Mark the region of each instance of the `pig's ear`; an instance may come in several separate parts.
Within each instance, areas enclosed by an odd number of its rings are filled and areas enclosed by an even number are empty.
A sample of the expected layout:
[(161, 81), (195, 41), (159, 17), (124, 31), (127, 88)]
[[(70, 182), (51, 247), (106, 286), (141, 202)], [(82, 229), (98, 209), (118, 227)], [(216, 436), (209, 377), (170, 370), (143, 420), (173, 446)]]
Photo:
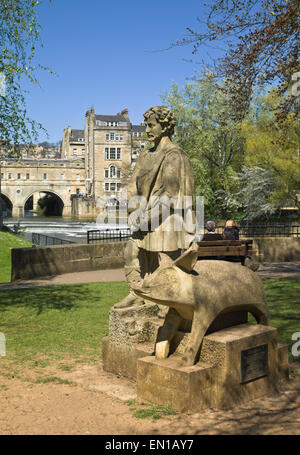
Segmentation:
[(197, 261), (198, 257), (198, 247), (197, 243), (195, 243), (178, 258), (175, 260), (173, 264), (185, 271), (190, 273), (193, 269)]

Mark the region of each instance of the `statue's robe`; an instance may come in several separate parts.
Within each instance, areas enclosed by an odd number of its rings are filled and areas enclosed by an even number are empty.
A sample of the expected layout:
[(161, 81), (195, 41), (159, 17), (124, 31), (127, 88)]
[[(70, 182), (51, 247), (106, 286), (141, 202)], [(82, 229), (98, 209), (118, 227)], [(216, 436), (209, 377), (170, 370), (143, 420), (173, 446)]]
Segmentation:
[[(170, 143), (159, 151), (146, 150), (141, 153), (137, 161), (133, 174), (127, 187), (127, 196), (130, 204), (130, 198), (137, 196), (142, 196), (146, 202), (145, 213), (149, 221), (139, 230), (133, 231), (133, 238), (137, 243), (138, 247), (148, 251), (157, 252), (175, 251), (179, 249), (187, 249), (193, 239), (195, 230), (194, 219), (194, 186), (193, 171), (189, 158), (185, 152), (174, 144)], [(172, 197), (175, 203), (166, 217), (163, 209), (158, 219), (158, 206), (163, 207)], [(154, 216), (155, 223), (151, 227), (151, 216)]]

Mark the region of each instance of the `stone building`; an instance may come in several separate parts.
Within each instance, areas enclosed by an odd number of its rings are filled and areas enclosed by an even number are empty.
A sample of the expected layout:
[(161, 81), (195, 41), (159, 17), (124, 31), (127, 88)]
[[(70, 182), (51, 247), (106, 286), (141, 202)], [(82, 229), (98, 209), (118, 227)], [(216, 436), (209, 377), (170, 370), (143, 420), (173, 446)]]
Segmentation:
[(140, 125), (132, 125), (131, 133), (132, 139), (132, 162), (135, 163), (137, 159), (138, 155), (140, 151), (144, 150), (146, 144), (145, 125), (143, 121)]
[(87, 180), (87, 192), (95, 196), (96, 201), (98, 197), (105, 196), (118, 199), (122, 188), (121, 181), (123, 174), (129, 170), (131, 166), (131, 156), (132, 152), (131, 141), (131, 126), (127, 109), (116, 115), (96, 115), (93, 108), (86, 112), (85, 134), (86, 152), (85, 164)]
[(79, 157), (81, 158), (85, 156), (85, 134), (84, 130), (72, 129), (69, 125), (68, 128), (64, 129), (62, 141), (61, 152), (61, 158), (66, 159), (70, 159)]
[(4, 209), (9, 214), (20, 217), (24, 215), (24, 210), (29, 207), (34, 210), (38, 199), (46, 194), (50, 194), (59, 199), (63, 208), (62, 214), (66, 216), (94, 216), (96, 212), (97, 199), (102, 198), (121, 201), (122, 197), (122, 192), (135, 164), (139, 152), (145, 145), (143, 134), (146, 130), (144, 125), (131, 125), (127, 108), (115, 115), (96, 114), (92, 108), (86, 112), (84, 129), (72, 129), (70, 125), (64, 130), (60, 152), (56, 149), (46, 152), (40, 148), (36, 149), (37, 154), (33, 155), (23, 150), (21, 159), (3, 158), (1, 165), (1, 190)]

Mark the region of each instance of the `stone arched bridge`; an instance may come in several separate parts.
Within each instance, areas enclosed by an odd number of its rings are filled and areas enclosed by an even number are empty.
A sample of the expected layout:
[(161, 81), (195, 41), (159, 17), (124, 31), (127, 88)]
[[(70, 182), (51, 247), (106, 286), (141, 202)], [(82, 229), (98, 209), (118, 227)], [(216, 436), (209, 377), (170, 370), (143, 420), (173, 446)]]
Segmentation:
[(11, 159), (3, 163), (1, 169), (1, 187), (2, 199), (4, 203), (12, 213), (12, 217), (23, 217), (25, 205), (31, 196), (33, 196), (33, 209), (35, 209), (38, 199), (45, 194), (51, 194), (57, 197), (63, 209), (63, 216), (71, 216), (71, 200), (70, 196), (78, 191), (85, 192), (86, 185), (85, 174), (85, 162), (81, 159), (73, 159), (69, 160), (61, 159), (26, 159), (19, 161)]

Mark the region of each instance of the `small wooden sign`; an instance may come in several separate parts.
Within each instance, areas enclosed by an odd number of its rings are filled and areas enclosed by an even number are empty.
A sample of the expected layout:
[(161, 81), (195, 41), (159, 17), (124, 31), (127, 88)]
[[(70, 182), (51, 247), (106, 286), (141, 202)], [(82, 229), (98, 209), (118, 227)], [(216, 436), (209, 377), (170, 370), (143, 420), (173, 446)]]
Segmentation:
[(242, 383), (257, 379), (264, 376), (268, 375), (268, 344), (263, 345), (259, 346), (242, 351), (241, 352), (241, 383)]

